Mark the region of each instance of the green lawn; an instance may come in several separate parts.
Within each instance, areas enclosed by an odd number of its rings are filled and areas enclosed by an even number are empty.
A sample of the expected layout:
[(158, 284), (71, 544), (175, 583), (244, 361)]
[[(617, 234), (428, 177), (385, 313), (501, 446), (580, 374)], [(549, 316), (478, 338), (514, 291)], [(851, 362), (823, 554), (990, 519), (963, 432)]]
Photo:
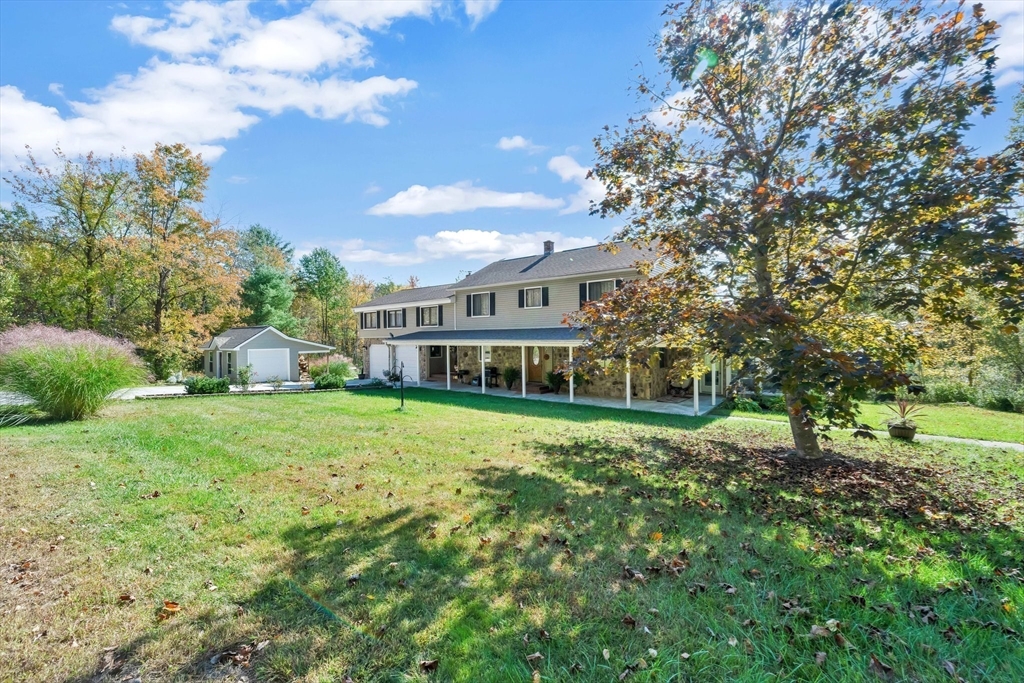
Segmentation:
[(411, 389), (405, 413), (392, 392), (268, 395), (120, 403), (89, 422), (26, 426), (0, 431), (0, 681), (247, 680), (254, 681), (618, 681), (949, 681), (948, 666), (966, 681), (1024, 681), (1024, 465), (1020, 453), (945, 443), (864, 442), (840, 434), (831, 446), (843, 459), (818, 467), (788, 460), (785, 425), (668, 416)]
[[(1024, 443), (1024, 415), (1017, 413), (994, 411), (975, 407), (950, 404), (922, 405), (921, 417), (915, 419), (919, 426), (918, 433), (946, 436), (1017, 443)], [(876, 403), (862, 403), (860, 415), (862, 420), (876, 429), (885, 430), (885, 422), (895, 415), (884, 405)], [(712, 414), (757, 418), (783, 422), (788, 420), (787, 415), (771, 413), (753, 413), (735, 410), (716, 409)]]

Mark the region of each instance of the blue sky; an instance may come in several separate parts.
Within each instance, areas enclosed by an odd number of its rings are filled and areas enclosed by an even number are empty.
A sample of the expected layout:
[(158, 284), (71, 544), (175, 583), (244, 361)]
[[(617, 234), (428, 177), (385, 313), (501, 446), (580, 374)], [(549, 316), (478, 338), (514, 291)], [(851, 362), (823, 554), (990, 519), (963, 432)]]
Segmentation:
[[(592, 140), (604, 124), (621, 124), (642, 106), (627, 89), (641, 68), (656, 69), (650, 42), (661, 26), (662, 2), (500, 2), (496, 0), (377, 2), (179, 3), (29, 2), (0, 1), (0, 170), (10, 173), (27, 143), (42, 156), (58, 142), (67, 153), (145, 151), (156, 141), (184, 141), (213, 162), (206, 208), (225, 223), (242, 227), (256, 221), (276, 230), (303, 252), (321, 245), (334, 250), (352, 272), (400, 281), (415, 273), (424, 285), (447, 282), (494, 259), (537, 253), (543, 239), (553, 239), (559, 249), (591, 244), (608, 236), (617, 224), (587, 215), (587, 205), (601, 190), (584, 176), (593, 159)], [(1003, 24), (999, 94), (1008, 101), (1024, 74), (1024, 2), (1006, 0), (985, 3)], [(1005, 107), (971, 135), (976, 145), (990, 149), (1001, 143), (1008, 121)]]

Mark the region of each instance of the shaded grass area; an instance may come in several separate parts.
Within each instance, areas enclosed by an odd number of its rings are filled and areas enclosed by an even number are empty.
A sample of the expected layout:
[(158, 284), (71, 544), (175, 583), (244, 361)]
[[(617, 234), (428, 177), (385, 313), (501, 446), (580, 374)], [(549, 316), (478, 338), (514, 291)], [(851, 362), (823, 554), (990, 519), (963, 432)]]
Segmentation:
[[(533, 681), (554, 681), (817, 680), (951, 680), (948, 669), (969, 681), (1024, 680), (1024, 527), (1021, 523), (1024, 467), (1018, 453), (945, 444), (863, 443), (840, 437), (832, 446), (842, 458), (819, 467), (788, 461), (785, 426), (647, 414), (411, 390), (403, 413), (393, 393), (258, 396), (116, 405), (100, 420), (9, 429), (0, 434), (2, 573), (0, 592), (0, 680), (191, 680), (245, 675), (260, 681)], [(164, 599), (180, 603), (177, 613), (163, 610)]]
[[(968, 405), (942, 404), (924, 404), (922, 408), (922, 417), (913, 419), (919, 424), (918, 433), (925, 434), (1016, 443), (1024, 443), (1024, 414), (989, 410)], [(884, 431), (888, 420), (895, 416), (885, 405), (876, 403), (861, 403), (859, 417), (873, 428)], [(757, 413), (717, 408), (711, 414), (721, 416), (739, 416), (784, 422), (788, 420), (787, 415), (767, 412)]]

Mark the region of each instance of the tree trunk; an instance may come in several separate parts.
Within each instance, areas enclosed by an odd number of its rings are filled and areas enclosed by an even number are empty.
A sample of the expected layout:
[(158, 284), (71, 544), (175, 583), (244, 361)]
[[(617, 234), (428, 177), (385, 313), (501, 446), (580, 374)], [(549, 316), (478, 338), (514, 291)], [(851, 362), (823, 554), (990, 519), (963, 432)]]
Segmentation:
[(822, 459), (824, 455), (819, 445), (817, 436), (810, 424), (804, 420), (804, 416), (802, 410), (794, 415), (792, 407), (796, 400), (794, 396), (786, 395), (785, 399), (797, 457), (812, 459)]

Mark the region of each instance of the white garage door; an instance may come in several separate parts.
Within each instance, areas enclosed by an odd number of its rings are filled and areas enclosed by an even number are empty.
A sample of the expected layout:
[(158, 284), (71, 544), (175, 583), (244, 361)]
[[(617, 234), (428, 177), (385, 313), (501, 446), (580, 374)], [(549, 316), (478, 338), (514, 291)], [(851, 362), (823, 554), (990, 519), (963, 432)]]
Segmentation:
[(419, 354), (418, 347), (412, 346), (396, 346), (396, 366), (400, 366), (404, 362), (404, 374), (408, 382), (409, 378), (418, 383), (419, 381), (419, 370), (418, 366), (419, 358)]
[(269, 382), (275, 377), (285, 381), (290, 380), (290, 361), (288, 349), (250, 349), (248, 353), (248, 363), (252, 365), (255, 382)]
[(390, 368), (388, 347), (384, 344), (374, 344), (369, 347), (369, 365), (370, 367), (368, 375), (369, 379), (383, 379), (383, 373)]

